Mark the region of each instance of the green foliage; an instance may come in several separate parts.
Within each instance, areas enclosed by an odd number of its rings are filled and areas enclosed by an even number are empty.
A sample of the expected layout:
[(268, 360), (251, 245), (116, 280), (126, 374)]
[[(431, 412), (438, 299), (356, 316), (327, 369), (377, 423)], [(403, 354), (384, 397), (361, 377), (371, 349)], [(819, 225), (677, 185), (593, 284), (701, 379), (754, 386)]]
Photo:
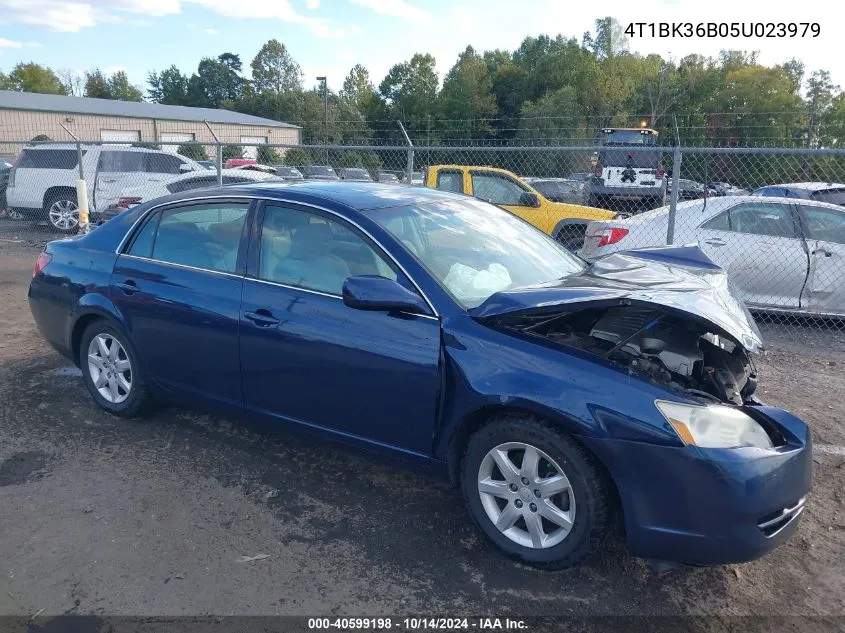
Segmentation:
[(342, 154), (340, 159), (340, 163), (342, 167), (351, 168), (357, 168), (362, 166), (362, 158), (361, 154), (355, 151), (347, 151)]
[(64, 95), (68, 94), (68, 90), (53, 70), (33, 62), (17, 64), (8, 76), (0, 77), (0, 81), (5, 89), (24, 92), (30, 92), (48, 94)]
[(361, 155), (361, 166), (370, 171), (371, 173), (378, 170), (382, 167), (382, 161), (376, 153), (367, 151)]
[(90, 71), (86, 72), (84, 90), (84, 96), (95, 98), (138, 102), (142, 101), (142, 92), (136, 87), (130, 84), (125, 71), (119, 71), (107, 78), (100, 69), (96, 68)]
[(208, 160), (209, 158), (204, 146), (199, 143), (193, 142), (180, 145), (177, 150), (177, 153), (187, 158), (190, 158), (194, 160)]
[(275, 148), (264, 146), (263, 145), (258, 147), (257, 158), (258, 163), (268, 165), (275, 165), (281, 163), (281, 157)]
[(282, 160), (283, 164), (290, 166), (304, 166), (312, 164), (313, 162), (312, 156), (308, 150), (299, 148), (292, 148), (286, 150)]
[(148, 74), (148, 86), (149, 84), (148, 96), (151, 101), (158, 103), (172, 105), (189, 105), (187, 95), (189, 78), (181, 73), (175, 65), (171, 65), (170, 67), (160, 72), (152, 71)]
[(284, 45), (275, 39), (271, 39), (263, 45), (251, 63), (252, 77), (252, 87), (255, 92), (271, 91), (276, 93), (290, 91), (300, 91), (302, 84), (302, 72), (299, 66), (293, 59)]
[(239, 159), (244, 157), (244, 151), (242, 146), (236, 145), (224, 145), (222, 151), (222, 157), (223, 161), (234, 159)]
[(39, 134), (31, 139), (32, 142), (47, 142), (53, 140), (48, 136), (44, 134)]

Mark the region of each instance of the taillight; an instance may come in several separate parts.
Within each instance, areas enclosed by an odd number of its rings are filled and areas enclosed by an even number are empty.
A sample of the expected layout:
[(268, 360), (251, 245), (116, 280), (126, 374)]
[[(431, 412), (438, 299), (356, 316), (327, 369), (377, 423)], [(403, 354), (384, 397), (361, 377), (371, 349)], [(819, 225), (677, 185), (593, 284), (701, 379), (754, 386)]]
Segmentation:
[(142, 197), (133, 196), (131, 197), (120, 197), (115, 205), (119, 208), (127, 209), (132, 206), (138, 204), (142, 202)]
[(596, 165), (595, 170), (595, 176), (597, 177), (601, 177), (603, 172), (603, 170), (601, 166), (600, 165)]
[(597, 248), (617, 243), (623, 239), (629, 233), (629, 229), (614, 227), (601, 229), (591, 234), (590, 238), (600, 237)]
[(33, 276), (37, 276), (52, 260), (52, 255), (42, 251), (39, 255), (36, 261), (34, 268)]
[(658, 169), (656, 172), (656, 177), (659, 179), (663, 179), (665, 175), (665, 171), (662, 169)]

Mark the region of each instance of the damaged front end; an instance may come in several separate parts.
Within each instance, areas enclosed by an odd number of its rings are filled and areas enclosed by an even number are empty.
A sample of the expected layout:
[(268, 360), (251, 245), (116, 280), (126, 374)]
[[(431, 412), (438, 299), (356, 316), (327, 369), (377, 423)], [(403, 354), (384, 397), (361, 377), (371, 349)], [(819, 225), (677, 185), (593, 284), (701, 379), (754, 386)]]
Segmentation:
[(753, 319), (721, 270), (698, 249), (687, 247), (652, 249), (616, 254), (597, 262), (581, 273), (542, 287), (522, 289), (497, 293), (477, 309), (475, 316), (495, 326), (513, 330), (585, 352), (616, 364), (631, 374), (705, 401), (740, 405), (751, 402), (756, 388), (756, 372), (750, 355), (762, 348), (762, 341)]
[(497, 325), (549, 340), (567, 347), (581, 350), (620, 365), (633, 374), (674, 390), (686, 392), (700, 399), (740, 405), (749, 402), (756, 388), (756, 372), (749, 353), (737, 341), (702, 322), (653, 305), (628, 303), (624, 305), (613, 305), (606, 307), (583, 307), (552, 315), (547, 313), (540, 315), (527, 314), (504, 316), (497, 320)]

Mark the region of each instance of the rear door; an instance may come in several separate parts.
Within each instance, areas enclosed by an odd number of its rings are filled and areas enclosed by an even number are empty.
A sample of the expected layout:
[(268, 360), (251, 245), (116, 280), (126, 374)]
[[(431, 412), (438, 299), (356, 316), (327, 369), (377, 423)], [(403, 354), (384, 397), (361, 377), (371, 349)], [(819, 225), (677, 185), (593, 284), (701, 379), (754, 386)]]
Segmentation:
[(241, 406), (239, 347), (239, 314), (247, 238), (246, 225), (250, 204), (242, 200), (215, 200), (172, 205), (152, 213), (136, 233), (115, 264), (110, 284), (110, 296), (123, 315), (126, 326), (155, 383), (183, 398), (205, 400), (233, 406)]
[(802, 306), (809, 311), (827, 314), (845, 314), (845, 237), (845, 209), (840, 210), (798, 204), (798, 208), (806, 231), (809, 250), (810, 271), (806, 287)]
[(724, 211), (701, 225), (696, 232), (699, 245), (712, 260), (724, 269), (739, 288), (746, 302), (752, 305), (797, 310), (808, 272), (808, 253), (800, 232), (795, 209), (791, 204), (768, 202), (762, 197), (759, 202), (742, 203)]

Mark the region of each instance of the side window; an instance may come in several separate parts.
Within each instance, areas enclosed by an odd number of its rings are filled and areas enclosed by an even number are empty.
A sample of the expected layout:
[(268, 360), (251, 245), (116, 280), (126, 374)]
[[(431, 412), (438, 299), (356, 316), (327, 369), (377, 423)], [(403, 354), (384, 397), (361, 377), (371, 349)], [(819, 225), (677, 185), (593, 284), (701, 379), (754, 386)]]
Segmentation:
[(25, 149), (21, 154), (17, 163), (16, 167), (20, 169), (27, 168), (56, 169), (69, 169), (76, 168), (78, 164), (78, 154), (75, 149), (61, 150), (33, 149)]
[(146, 171), (150, 173), (177, 174), (181, 173), (181, 166), (186, 163), (179, 158), (169, 154), (152, 152), (146, 154)]
[(305, 211), (277, 206), (266, 206), (264, 212), (259, 258), (259, 278), (275, 282), (337, 295), (341, 294), (344, 281), (350, 276), (365, 275), (376, 275), (395, 280), (399, 277), (396, 271), (367, 240), (343, 224)]
[(439, 171), (437, 178), (437, 189), (457, 193), (464, 193), (463, 188), (463, 173), (454, 171)]
[(115, 173), (140, 172), (145, 171), (145, 153), (140, 151), (136, 152), (124, 151), (105, 150), (101, 152), (98, 164), (98, 172)]
[(217, 176), (205, 176), (181, 180), (168, 184), (166, 188), (172, 193), (176, 193), (196, 189), (216, 186), (217, 182)]
[(730, 223), (732, 231), (742, 233), (776, 237), (792, 238), (796, 237), (794, 220), (789, 206), (785, 205), (758, 203), (739, 204), (730, 210)]
[(701, 229), (725, 231), (730, 231), (730, 222), (729, 211), (724, 211), (701, 225)]
[(835, 210), (809, 206), (800, 206), (801, 210), (804, 216), (807, 225), (808, 237), (812, 239), (841, 244), (845, 244), (845, 209), (841, 212)]
[(152, 252), (153, 242), (160, 215), (158, 212), (149, 217), (142, 228), (135, 236), (128, 251), (128, 254), (141, 257), (150, 257)]
[(520, 205), (522, 196), (525, 190), (507, 177), (498, 174), (490, 173), (476, 173), (472, 173), (473, 195), (477, 198), (488, 201), (494, 204), (503, 205)]
[[(216, 271), (233, 273), (236, 269), (238, 251), (249, 204), (227, 203), (215, 203), (165, 209), (161, 214), (153, 239), (150, 257), (160, 261)], [(142, 236), (152, 222), (148, 222), (135, 241), (129, 253), (136, 254), (134, 245), (139, 244), (139, 250), (143, 243)]]

